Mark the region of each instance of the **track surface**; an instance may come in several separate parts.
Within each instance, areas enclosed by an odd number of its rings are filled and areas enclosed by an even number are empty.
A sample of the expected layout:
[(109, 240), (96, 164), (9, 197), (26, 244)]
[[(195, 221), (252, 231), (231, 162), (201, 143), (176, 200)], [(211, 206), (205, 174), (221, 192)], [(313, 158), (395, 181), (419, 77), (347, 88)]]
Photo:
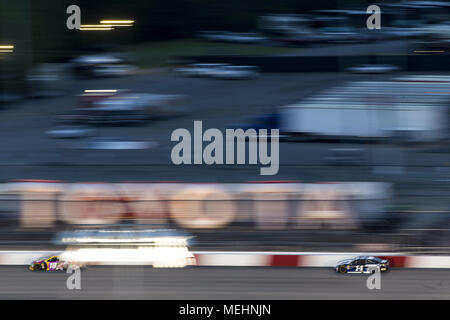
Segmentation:
[(381, 276), (381, 290), (367, 290), (366, 285), (367, 275), (340, 275), (327, 268), (311, 268), (215, 267), (203, 267), (179, 269), (155, 269), (140, 266), (118, 267), (93, 267), (81, 271), (81, 290), (67, 290), (66, 285), (69, 274), (62, 272), (29, 272), (25, 266), (1, 266), (0, 271), (0, 299), (450, 299), (450, 271), (442, 269), (397, 269)]

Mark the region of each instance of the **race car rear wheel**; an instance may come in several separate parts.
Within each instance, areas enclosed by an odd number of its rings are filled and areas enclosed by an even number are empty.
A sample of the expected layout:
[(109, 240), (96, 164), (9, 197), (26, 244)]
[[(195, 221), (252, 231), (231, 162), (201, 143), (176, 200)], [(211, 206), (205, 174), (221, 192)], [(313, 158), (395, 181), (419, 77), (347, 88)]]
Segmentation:
[(42, 268), (39, 270), (45, 270), (43, 271), (47, 270), (47, 266), (46, 263), (41, 263), (40, 267)]
[(339, 272), (343, 274), (345, 274), (347, 272), (347, 268), (344, 266), (339, 266)]

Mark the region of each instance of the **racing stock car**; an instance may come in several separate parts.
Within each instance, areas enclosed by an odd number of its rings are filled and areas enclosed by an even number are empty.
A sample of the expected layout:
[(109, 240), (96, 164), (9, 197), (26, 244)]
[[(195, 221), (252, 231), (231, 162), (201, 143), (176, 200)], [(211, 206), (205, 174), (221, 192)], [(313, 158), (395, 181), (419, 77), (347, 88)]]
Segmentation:
[(29, 270), (34, 271), (52, 271), (63, 270), (67, 269), (67, 265), (65, 262), (61, 261), (59, 257), (57, 256), (51, 256), (49, 257), (45, 257), (34, 261), (30, 264), (29, 269)]
[(359, 256), (355, 258), (339, 261), (335, 267), (335, 271), (339, 273), (373, 273), (376, 268), (381, 272), (389, 271), (390, 267), (390, 263), (389, 260), (385, 259), (384, 260), (377, 257), (371, 256)]

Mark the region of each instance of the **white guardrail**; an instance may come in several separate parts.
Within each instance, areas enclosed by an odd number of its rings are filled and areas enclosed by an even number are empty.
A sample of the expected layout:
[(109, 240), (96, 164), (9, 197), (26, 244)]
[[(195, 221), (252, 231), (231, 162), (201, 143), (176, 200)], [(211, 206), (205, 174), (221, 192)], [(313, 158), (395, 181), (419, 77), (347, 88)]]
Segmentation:
[[(198, 266), (257, 266), (266, 267), (270, 266), (301, 267), (333, 267), (340, 260), (349, 258), (353, 258), (359, 255), (369, 255), (385, 257), (390, 260), (392, 267), (409, 268), (450, 268), (450, 256), (424, 255), (409, 255), (386, 253), (365, 253), (361, 252), (347, 253), (323, 252), (325, 253), (305, 252), (245, 252), (206, 251), (202, 252), (192, 252), (196, 258)], [(45, 256), (58, 255), (62, 251), (46, 251), (0, 251), (0, 265), (28, 265), (34, 260), (38, 259)], [(128, 263), (121, 262), (124, 266)]]

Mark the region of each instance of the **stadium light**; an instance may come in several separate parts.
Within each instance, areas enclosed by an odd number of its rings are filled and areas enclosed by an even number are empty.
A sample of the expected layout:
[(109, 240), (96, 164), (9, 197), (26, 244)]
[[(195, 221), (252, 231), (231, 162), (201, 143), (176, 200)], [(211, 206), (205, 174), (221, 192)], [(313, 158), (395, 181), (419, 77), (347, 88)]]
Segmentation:
[(103, 24), (123, 25), (127, 25), (134, 24), (134, 20), (101, 20), (100, 23)]

